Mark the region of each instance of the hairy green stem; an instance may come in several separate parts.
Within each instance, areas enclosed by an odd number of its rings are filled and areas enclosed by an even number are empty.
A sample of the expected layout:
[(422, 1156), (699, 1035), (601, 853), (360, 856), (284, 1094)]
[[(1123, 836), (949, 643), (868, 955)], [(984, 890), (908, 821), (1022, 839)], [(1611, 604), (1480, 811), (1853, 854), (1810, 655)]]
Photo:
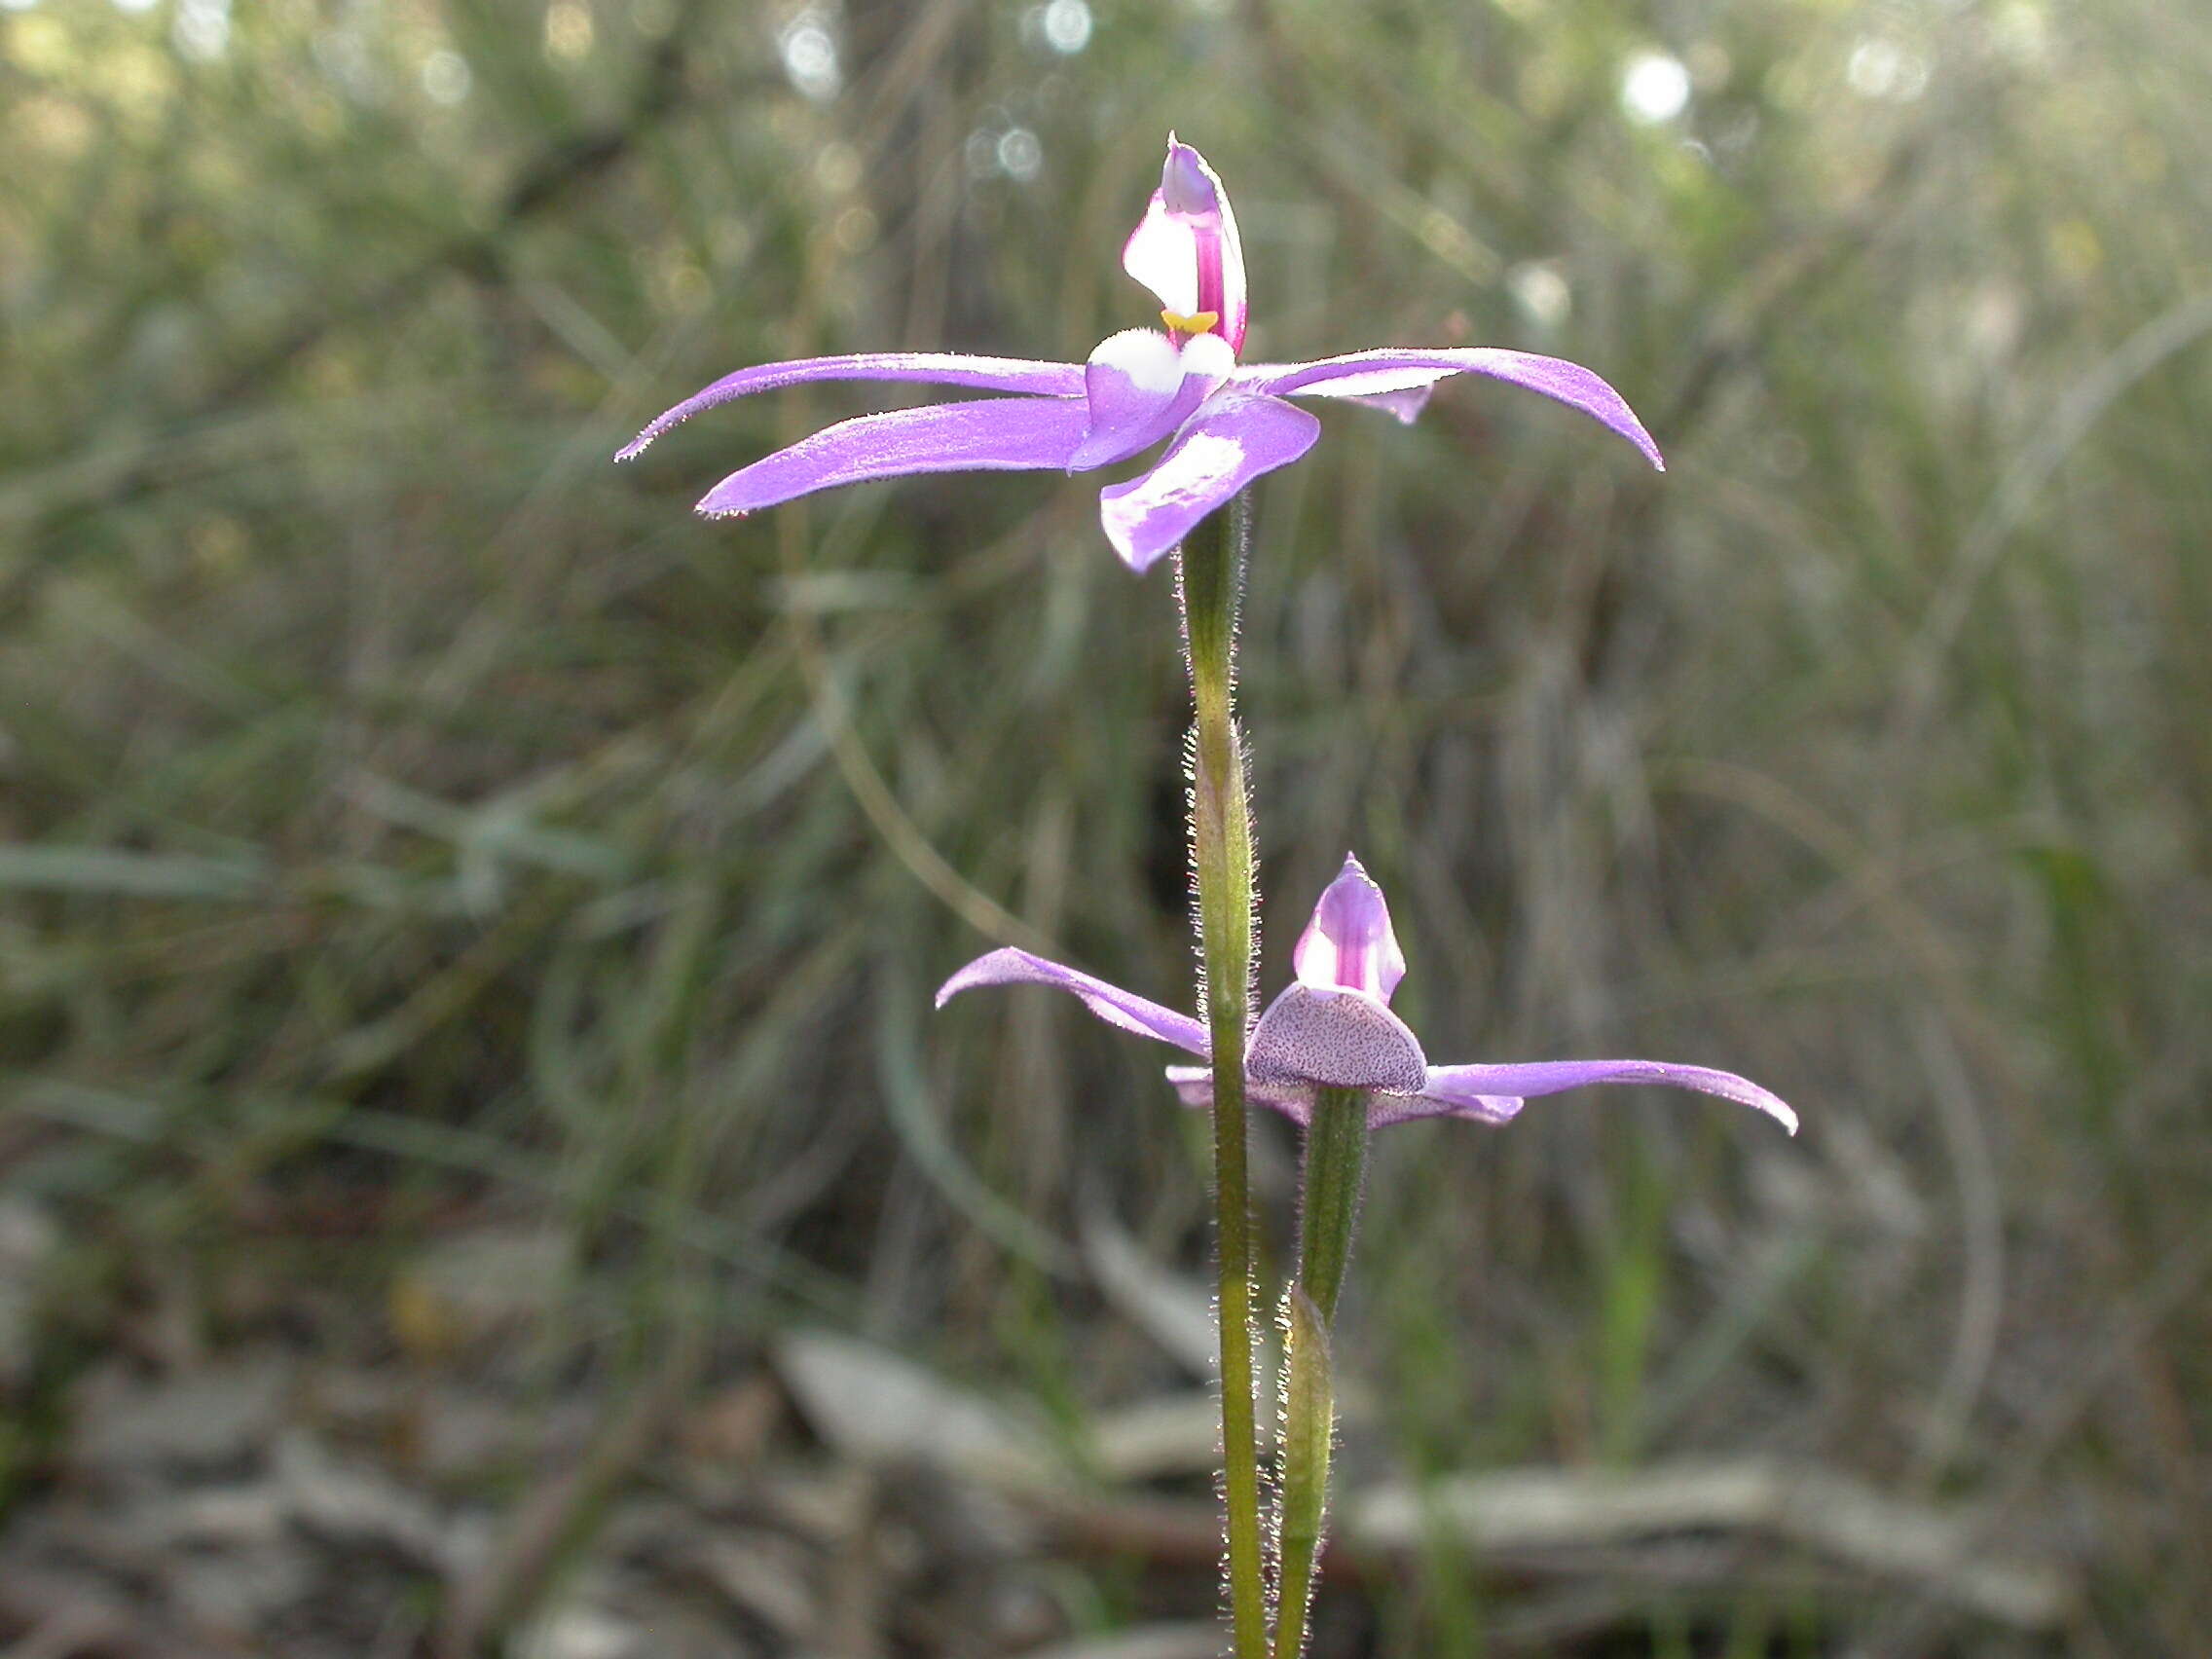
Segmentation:
[(1294, 1283), (1285, 1295), (1282, 1315), (1285, 1342), (1280, 1454), (1275, 1534), (1279, 1589), (1273, 1659), (1299, 1659), (1304, 1647), (1314, 1569), (1323, 1530), (1327, 1482), (1334, 1433), (1333, 1363), (1326, 1320), (1305, 1289)]
[(1334, 1431), (1333, 1369), (1329, 1333), (1351, 1249), (1362, 1190), (1368, 1133), (1368, 1104), (1364, 1090), (1324, 1087), (1319, 1090), (1305, 1146), (1299, 1274), (1284, 1305), (1285, 1373), (1276, 1535), (1279, 1590), (1273, 1659), (1300, 1659), (1305, 1643), (1314, 1571), (1324, 1529), (1328, 1477)]
[(1253, 1247), (1248, 1177), (1244, 1056), (1254, 952), (1254, 860), (1242, 744), (1234, 717), (1236, 613), (1249, 531), (1249, 501), (1243, 494), (1192, 531), (1179, 555), (1179, 587), (1196, 713), (1192, 751), (1192, 839), (1212, 1079), (1219, 1269), (1219, 1314), (1227, 1570), (1236, 1659), (1265, 1659), (1267, 1635), (1253, 1376)]

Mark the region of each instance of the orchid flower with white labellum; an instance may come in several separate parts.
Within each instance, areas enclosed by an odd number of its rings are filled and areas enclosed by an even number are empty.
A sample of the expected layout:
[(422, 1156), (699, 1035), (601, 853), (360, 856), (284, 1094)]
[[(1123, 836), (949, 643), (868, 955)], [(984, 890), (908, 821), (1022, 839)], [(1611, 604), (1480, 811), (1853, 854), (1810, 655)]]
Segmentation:
[(1191, 529), (1257, 477), (1300, 459), (1319, 436), (1319, 422), (1286, 397), (1330, 397), (1361, 403), (1412, 422), (1439, 381), (1465, 372), (1505, 380), (1581, 410), (1634, 443), (1655, 467), (1663, 465), (1657, 447), (1624, 400), (1599, 376), (1568, 361), (1502, 349), (1376, 349), (1296, 364), (1240, 363), (1248, 317), (1244, 265), (1234, 213), (1219, 180), (1197, 150), (1170, 137), (1160, 187), (1124, 250), (1124, 269), (1160, 299), (1163, 330), (1133, 328), (1107, 338), (1084, 364), (930, 352), (859, 353), (769, 364), (730, 374), (656, 418), (616, 458), (630, 460), (670, 427), (707, 409), (747, 394), (816, 381), (918, 382), (1011, 395), (892, 411), (840, 422), (729, 475), (697, 504), (708, 517), (743, 514), (836, 485), (927, 472), (1032, 469), (1083, 472), (1127, 461), (1164, 442), (1165, 448), (1136, 476), (1101, 491), (1101, 518), (1109, 542), (1138, 573), (1177, 547)]
[[(1690, 1089), (1756, 1108), (1795, 1133), (1797, 1117), (1778, 1096), (1739, 1076), (1706, 1068), (1637, 1059), (1431, 1066), (1415, 1035), (1387, 1005), (1406, 969), (1382, 891), (1348, 853), (1342, 870), (1322, 896), (1294, 951), (1295, 978), (1264, 1012), (1252, 1031), (1246, 1060), (1248, 1099), (1309, 1124), (1319, 1089), (1351, 1088), (1366, 1092), (1368, 1124), (1378, 1126), (1434, 1117), (1456, 1117), (1498, 1125), (1518, 1115), (1526, 1099), (1600, 1084), (1656, 1084)], [(1102, 1021), (1204, 1057), (1209, 1049), (1201, 1022), (1065, 966), (1012, 947), (991, 951), (954, 974), (937, 993), (938, 1004), (977, 986), (1032, 983), (1074, 993)], [(1204, 1067), (1170, 1066), (1166, 1074), (1186, 1105), (1210, 1106), (1210, 1088)]]

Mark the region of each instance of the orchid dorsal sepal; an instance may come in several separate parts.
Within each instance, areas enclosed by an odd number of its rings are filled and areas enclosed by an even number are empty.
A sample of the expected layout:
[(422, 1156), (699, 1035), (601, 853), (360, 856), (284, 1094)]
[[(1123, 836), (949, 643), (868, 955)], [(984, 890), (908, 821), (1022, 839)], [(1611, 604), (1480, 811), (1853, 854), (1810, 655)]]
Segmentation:
[(1245, 270), (1235, 219), (1221, 182), (1198, 151), (1170, 134), (1160, 186), (1154, 193), (1145, 215), (1124, 247), (1124, 272), (1156, 295), (1171, 331), (1198, 333), (1205, 330), (1181, 327), (1209, 313), (1234, 351), (1242, 350), (1248, 320)]
[(1348, 851), (1339, 874), (1324, 892), (1293, 951), (1294, 972), (1301, 982), (1313, 987), (1341, 987), (1361, 990), (1387, 1004), (1407, 968), (1391, 924), (1387, 904), (1380, 887), (1371, 880), (1356, 857)]

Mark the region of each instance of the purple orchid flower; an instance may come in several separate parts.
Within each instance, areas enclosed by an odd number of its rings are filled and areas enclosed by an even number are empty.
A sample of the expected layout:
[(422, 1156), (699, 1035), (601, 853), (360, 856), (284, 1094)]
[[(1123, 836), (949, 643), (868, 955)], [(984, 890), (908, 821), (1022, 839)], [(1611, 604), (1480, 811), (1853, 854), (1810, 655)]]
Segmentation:
[[(1560, 1061), (1431, 1066), (1415, 1035), (1386, 1006), (1406, 969), (1382, 891), (1348, 853), (1342, 871), (1323, 894), (1294, 951), (1295, 979), (1263, 1014), (1252, 1032), (1246, 1061), (1249, 1097), (1306, 1124), (1322, 1086), (1367, 1090), (1372, 1126), (1448, 1115), (1498, 1125), (1517, 1116), (1526, 1099), (1598, 1084), (1663, 1084), (1714, 1095), (1763, 1111), (1794, 1134), (1797, 1117), (1781, 1098), (1741, 1077), (1713, 1069), (1642, 1060)], [(1011, 946), (992, 951), (956, 972), (937, 993), (937, 1005), (977, 986), (1033, 983), (1068, 990), (1108, 1024), (1163, 1042), (1204, 1059), (1210, 1050), (1204, 1023), (1065, 966)], [(1204, 1066), (1169, 1066), (1166, 1075), (1187, 1106), (1210, 1106), (1211, 1082)]]
[(730, 374), (654, 419), (615, 459), (629, 461), (674, 424), (742, 395), (813, 381), (920, 382), (1016, 395), (899, 410), (843, 421), (727, 476), (697, 504), (705, 516), (740, 515), (836, 485), (926, 472), (1058, 468), (1073, 474), (1127, 461), (1166, 439), (1166, 448), (1140, 475), (1101, 491), (1102, 526), (1117, 553), (1139, 573), (1176, 547), (1197, 523), (1260, 475), (1299, 460), (1320, 435), (1316, 418), (1283, 399), (1288, 395), (1348, 399), (1413, 422), (1439, 381), (1465, 372), (1508, 381), (1581, 410), (1634, 443), (1655, 467), (1664, 467), (1658, 448), (1624, 400), (1599, 375), (1566, 360), (1500, 349), (1376, 349), (1296, 364), (1241, 364), (1248, 315), (1243, 261), (1234, 214), (1220, 181), (1197, 150), (1170, 137), (1161, 185), (1124, 251), (1124, 270), (1159, 297), (1164, 330), (1129, 329), (1101, 342), (1085, 364), (928, 352), (859, 353), (768, 364)]

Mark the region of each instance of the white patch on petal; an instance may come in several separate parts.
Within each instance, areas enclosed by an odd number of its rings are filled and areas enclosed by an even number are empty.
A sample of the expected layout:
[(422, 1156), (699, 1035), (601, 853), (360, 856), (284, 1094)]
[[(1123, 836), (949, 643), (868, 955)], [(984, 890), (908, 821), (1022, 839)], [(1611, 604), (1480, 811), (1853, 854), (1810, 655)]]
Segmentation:
[(1150, 474), (1141, 493), (1149, 508), (1156, 509), (1206, 497), (1226, 477), (1234, 476), (1246, 457), (1245, 445), (1235, 437), (1206, 432), (1194, 432)]
[(1129, 381), (1138, 390), (1155, 395), (1170, 394), (1180, 387), (1184, 376), (1184, 364), (1169, 337), (1156, 330), (1135, 328), (1115, 334), (1104, 341), (1092, 351), (1088, 363), (1115, 371)]
[[(1312, 415), (1275, 399), (1226, 388), (1215, 390), (1191, 413), (1162, 459), (1145, 475), (1101, 492), (1102, 523), (1111, 543), (1128, 566), (1140, 573), (1171, 550), (1197, 522), (1228, 498), (1241, 483), (1299, 459), (1319, 435), (1320, 424)], [(1168, 413), (1179, 413), (1203, 382), (1188, 381)]]
[(1218, 491), (1221, 478), (1233, 476), (1247, 453), (1242, 443), (1235, 438), (1202, 432), (1191, 433), (1142, 479), (1141, 486), (1123, 497), (1101, 498), (1102, 519), (1109, 535), (1120, 544), (1133, 543), (1136, 529), (1154, 515), (1185, 503), (1210, 499)]

